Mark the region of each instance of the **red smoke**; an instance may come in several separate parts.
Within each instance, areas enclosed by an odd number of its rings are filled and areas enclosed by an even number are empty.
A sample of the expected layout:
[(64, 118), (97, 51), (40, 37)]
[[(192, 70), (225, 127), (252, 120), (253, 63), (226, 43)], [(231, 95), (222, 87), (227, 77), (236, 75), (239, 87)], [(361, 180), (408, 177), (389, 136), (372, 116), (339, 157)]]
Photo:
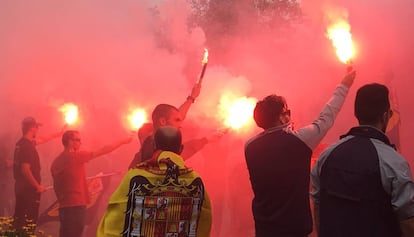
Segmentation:
[[(409, 121), (413, 120), (414, 114), (411, 108), (412, 93), (414, 34), (410, 29), (414, 8), (410, 1), (301, 1), (305, 17), (304, 23), (295, 25), (288, 29), (269, 31), (255, 29), (248, 15), (240, 16), (253, 33), (229, 36), (224, 46), (206, 45), (205, 34), (201, 28), (188, 29), (186, 23), (189, 7), (184, 0), (157, 1), (159, 13), (158, 17), (152, 17), (153, 1), (128, 1), (116, 2), (96, 0), (88, 1), (75, 0), (65, 3), (47, 0), (42, 3), (24, 0), (0, 2), (0, 103), (2, 110), (0, 121), (1, 133), (14, 142), (20, 137), (20, 121), (26, 116), (31, 115), (44, 124), (40, 131), (40, 135), (57, 131), (63, 125), (61, 115), (57, 108), (68, 101), (78, 104), (82, 122), (76, 129), (80, 130), (84, 149), (96, 148), (128, 133), (123, 120), (131, 106), (143, 108), (149, 113), (157, 103), (168, 103), (178, 106), (186, 99), (198, 77), (204, 47), (220, 49), (210, 51), (208, 67), (203, 82), (201, 94), (190, 110), (183, 126), (184, 140), (209, 135), (223, 125), (217, 118), (218, 104), (223, 93), (230, 91), (238, 95), (260, 99), (270, 94), (284, 95), (287, 99), (296, 128), (312, 122), (344, 74), (346, 67), (336, 59), (335, 52), (326, 36), (326, 14), (333, 8), (346, 12), (358, 50), (358, 56), (354, 61), (358, 76), (334, 127), (325, 138), (324, 143), (332, 143), (351, 126), (357, 125), (353, 115), (353, 100), (356, 89), (363, 84), (374, 82), (392, 84), (399, 98), (403, 128), (401, 136), (403, 154), (412, 164), (414, 155), (410, 145), (412, 127)], [(229, 133), (213, 145), (208, 145), (186, 163), (201, 173), (212, 198), (214, 217), (213, 236), (236, 236), (239, 231), (251, 237), (252, 220), (250, 205), (252, 196), (243, 154), (243, 145), (247, 139), (260, 131), (256, 129), (248, 134)], [(139, 145), (135, 142), (91, 163), (87, 168), (87, 173), (93, 175), (100, 171), (117, 171), (126, 169)], [(51, 184), (50, 163), (63, 148), (58, 140), (38, 147), (42, 162), (42, 177), (45, 185)], [(55, 199), (51, 192), (42, 196), (42, 209)], [(394, 76), (392, 82), (386, 82), (383, 75), (391, 71)], [(121, 177), (113, 179), (108, 197)], [(208, 39), (210, 44), (220, 40)], [(10, 144), (10, 158), (14, 144)]]

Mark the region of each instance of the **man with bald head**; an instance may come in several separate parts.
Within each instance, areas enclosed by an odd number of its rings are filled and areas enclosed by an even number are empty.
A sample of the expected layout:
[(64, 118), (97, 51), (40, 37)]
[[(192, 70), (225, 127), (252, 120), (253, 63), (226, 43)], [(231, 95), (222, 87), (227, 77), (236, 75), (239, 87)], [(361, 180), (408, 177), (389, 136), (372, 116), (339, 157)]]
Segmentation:
[(156, 150), (170, 151), (179, 154), (181, 153), (183, 146), (181, 143), (182, 138), (181, 133), (179, 130), (171, 126), (165, 126), (165, 127), (161, 129), (157, 129), (156, 133), (154, 135), (155, 146)]
[[(154, 131), (158, 128), (162, 126), (172, 126), (180, 129), (182, 122), (185, 118), (188, 111), (199, 95), (201, 90), (201, 83), (196, 83), (193, 87), (191, 93), (179, 108), (172, 105), (163, 103), (157, 105), (154, 109), (152, 113), (152, 123), (147, 123), (142, 126), (138, 131), (138, 137), (140, 142), (141, 148), (135, 155), (130, 164), (128, 168), (132, 168), (141, 162), (145, 161), (151, 158), (153, 154), (154, 150), (154, 142), (153, 137)], [(186, 146), (189, 153), (188, 157), (192, 155), (202, 148), (208, 141), (204, 138), (200, 139), (196, 139), (192, 141)]]
[(154, 134), (155, 151), (151, 159), (141, 163), (127, 172), (116, 191), (112, 194), (105, 213), (99, 225), (96, 237), (127, 236), (194, 236), (209, 237), (211, 227), (211, 209), (209, 199), (203, 183), (199, 175), (190, 168), (185, 166), (184, 161), (180, 155), (183, 146), (181, 133), (178, 128), (171, 126), (164, 126), (157, 128)]

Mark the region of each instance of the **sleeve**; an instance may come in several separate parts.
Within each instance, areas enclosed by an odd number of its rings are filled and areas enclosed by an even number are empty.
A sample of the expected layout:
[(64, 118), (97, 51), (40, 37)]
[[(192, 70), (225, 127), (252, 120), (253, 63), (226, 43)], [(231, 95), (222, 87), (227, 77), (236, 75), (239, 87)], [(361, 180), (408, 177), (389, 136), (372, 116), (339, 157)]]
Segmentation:
[(314, 203), (319, 204), (320, 196), (320, 174), (323, 163), (326, 159), (328, 155), (327, 152), (323, 152), (319, 158), (311, 171), (310, 175), (312, 187), (310, 194), (312, 199), (313, 199)]
[(81, 163), (85, 163), (89, 162), (92, 158), (92, 154), (94, 154), (90, 151), (78, 151), (74, 153), (74, 156), (76, 156), (76, 159), (73, 159), (77, 162)]
[(321, 112), (318, 118), (309, 125), (301, 128), (293, 133), (312, 149), (316, 147), (326, 134), (333, 125), (336, 117), (342, 107), (349, 90), (347, 87), (341, 84), (336, 88), (332, 97), (324, 107)]
[(183, 150), (181, 156), (185, 161), (199, 151), (208, 143), (207, 138), (202, 138), (200, 139), (193, 139), (183, 143)]
[(25, 144), (16, 149), (17, 155), (17, 162), (21, 164), (23, 163), (27, 163), (32, 164), (32, 161), (36, 155), (36, 148), (27, 144)]
[(391, 203), (396, 214), (399, 220), (405, 220), (411, 217), (414, 217), (414, 183), (409, 165), (407, 161), (390, 147), (383, 144), (379, 141), (373, 140), (378, 152), (380, 165), (381, 179), (385, 191), (391, 195)]

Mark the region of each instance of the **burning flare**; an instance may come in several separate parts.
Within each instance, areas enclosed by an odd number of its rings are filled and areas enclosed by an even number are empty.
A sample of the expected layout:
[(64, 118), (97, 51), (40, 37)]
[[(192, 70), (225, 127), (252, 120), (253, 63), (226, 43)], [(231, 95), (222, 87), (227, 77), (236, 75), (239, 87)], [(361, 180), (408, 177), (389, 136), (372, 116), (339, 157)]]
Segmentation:
[(224, 125), (235, 130), (239, 130), (243, 127), (246, 127), (253, 124), (253, 111), (257, 100), (253, 98), (241, 97), (235, 97), (231, 95), (223, 95), (220, 100), (219, 108), (220, 112), (220, 115), (224, 121)]
[(208, 61), (208, 50), (206, 47), (204, 50), (204, 55), (202, 61), (202, 70), (199, 77), (198, 83), (201, 84), (202, 81), (205, 73)]
[(344, 63), (350, 63), (352, 58), (353, 58), (355, 52), (354, 47), (350, 30), (350, 25), (345, 21), (340, 21), (336, 23), (327, 28), (327, 36), (331, 41), (332, 39), (332, 43), (336, 50), (336, 53), (340, 61)]
[(78, 106), (72, 103), (67, 103), (59, 107), (59, 111), (63, 113), (65, 121), (66, 124), (71, 125), (77, 122), (78, 120)]
[(132, 129), (137, 130), (145, 123), (147, 122), (147, 114), (145, 110), (140, 108), (136, 108), (138, 109), (133, 109), (131, 113), (128, 116), (128, 120)]
[(204, 50), (204, 53), (202, 61), (202, 66), (203, 66), (208, 63), (208, 54), (209, 56), (208, 50), (206, 47)]

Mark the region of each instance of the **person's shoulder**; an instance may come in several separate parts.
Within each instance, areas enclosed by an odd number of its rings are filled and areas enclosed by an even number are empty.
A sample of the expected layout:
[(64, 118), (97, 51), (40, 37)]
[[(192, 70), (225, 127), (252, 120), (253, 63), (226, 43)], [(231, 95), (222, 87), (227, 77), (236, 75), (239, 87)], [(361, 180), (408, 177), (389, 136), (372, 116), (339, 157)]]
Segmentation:
[(378, 157), (384, 162), (388, 164), (394, 164), (394, 165), (398, 164), (403, 165), (408, 164), (408, 163), (404, 157), (399, 153), (391, 146), (387, 144), (382, 141), (376, 139), (372, 139), (372, 143), (373, 143), (377, 151)]
[(258, 142), (261, 138), (265, 136), (266, 134), (265, 132), (261, 132), (261, 133), (255, 135), (246, 141), (245, 145), (245, 149), (246, 148), (252, 144)]
[(34, 146), (34, 143), (28, 139), (24, 137), (20, 138), (17, 142), (16, 145), (22, 147), (30, 147)]
[(159, 167), (150, 162), (146, 161), (138, 164), (132, 168), (128, 169), (128, 170), (125, 175), (124, 179), (128, 179), (131, 180), (135, 177), (142, 176), (140, 177), (148, 178), (150, 179), (154, 177), (158, 177), (164, 175), (165, 171), (160, 170)]
[(81, 157), (90, 157), (92, 156), (92, 152), (90, 151), (81, 150), (73, 151), (63, 150), (65, 151), (61, 152), (55, 160), (59, 161), (60, 160), (72, 160)]
[(330, 155), (335, 149), (342, 146), (346, 144), (346, 142), (355, 137), (352, 135), (346, 135), (348, 136), (340, 137), (342, 138), (329, 145), (326, 145), (322, 151), (320, 153), (319, 157), (326, 157)]
[(267, 139), (269, 139), (273, 140), (273, 136), (288, 135), (293, 135), (287, 127), (288, 126), (284, 125), (282, 126), (278, 126), (273, 128), (267, 129), (256, 135), (250, 138), (245, 144), (245, 148), (254, 143), (266, 142)]
[(32, 156), (34, 156), (37, 152), (35, 144), (33, 142), (26, 138), (22, 138), (17, 142), (15, 147), (15, 151), (18, 151), (18, 154), (25, 154), (26, 156), (30, 154)]
[(68, 152), (64, 151), (58, 155), (58, 156), (54, 158), (51, 164), (50, 169), (52, 173), (52, 175), (57, 172), (57, 171), (61, 169), (61, 167), (66, 166), (65, 164), (67, 163), (66, 160), (68, 160), (69, 155)]

